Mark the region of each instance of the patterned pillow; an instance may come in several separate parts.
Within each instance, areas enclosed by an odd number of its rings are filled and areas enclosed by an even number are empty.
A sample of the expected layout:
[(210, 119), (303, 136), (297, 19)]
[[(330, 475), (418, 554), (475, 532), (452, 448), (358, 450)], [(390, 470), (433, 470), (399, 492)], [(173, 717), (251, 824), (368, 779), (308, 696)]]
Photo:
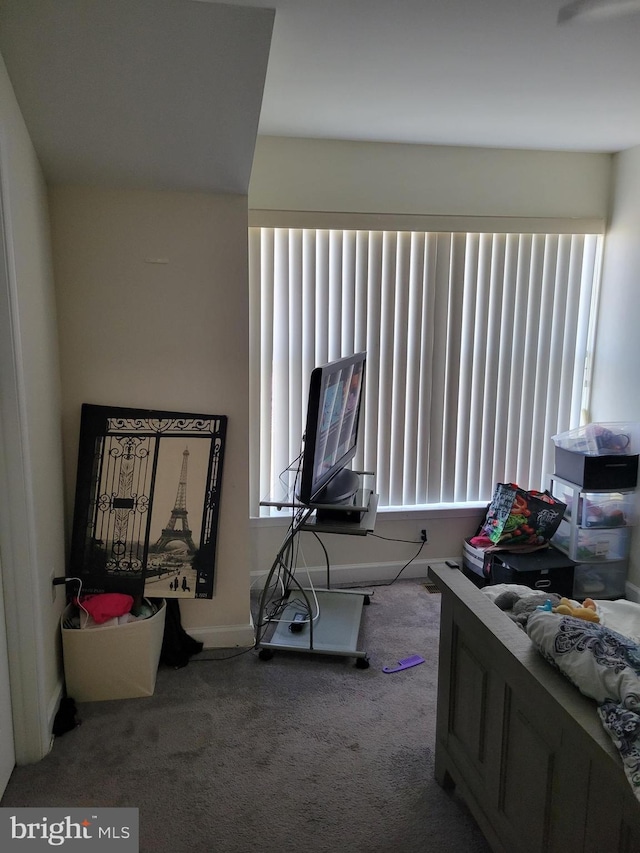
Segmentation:
[(610, 736), (622, 759), (624, 771), (636, 798), (640, 801), (640, 716), (634, 712), (612, 701), (608, 701), (598, 707), (598, 714), (604, 728)]
[(528, 619), (527, 633), (534, 644), (547, 660), (556, 665), (582, 693), (598, 702), (613, 701), (632, 711), (640, 711), (640, 646), (630, 639), (602, 625), (572, 617), (538, 611)]

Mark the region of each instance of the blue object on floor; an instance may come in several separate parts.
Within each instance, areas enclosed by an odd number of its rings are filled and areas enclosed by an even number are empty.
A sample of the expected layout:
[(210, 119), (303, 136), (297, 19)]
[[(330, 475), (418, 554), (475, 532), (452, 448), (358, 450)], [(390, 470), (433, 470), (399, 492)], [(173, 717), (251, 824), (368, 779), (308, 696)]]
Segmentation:
[(388, 673), (397, 672), (412, 667), (425, 662), (425, 659), (416, 654), (408, 657), (399, 661), (398, 665), (390, 667), (383, 667), (383, 672)]

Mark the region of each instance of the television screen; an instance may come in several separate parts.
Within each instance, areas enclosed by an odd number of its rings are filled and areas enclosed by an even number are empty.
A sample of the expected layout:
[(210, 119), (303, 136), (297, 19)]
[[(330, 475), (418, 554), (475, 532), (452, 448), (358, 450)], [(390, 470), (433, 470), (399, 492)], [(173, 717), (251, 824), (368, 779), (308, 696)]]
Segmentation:
[(356, 453), (359, 421), (364, 384), (366, 353), (361, 352), (315, 368), (311, 374), (307, 415), (298, 497), (303, 503), (320, 502), (333, 503), (348, 500), (357, 490), (359, 481), (357, 476), (346, 466)]

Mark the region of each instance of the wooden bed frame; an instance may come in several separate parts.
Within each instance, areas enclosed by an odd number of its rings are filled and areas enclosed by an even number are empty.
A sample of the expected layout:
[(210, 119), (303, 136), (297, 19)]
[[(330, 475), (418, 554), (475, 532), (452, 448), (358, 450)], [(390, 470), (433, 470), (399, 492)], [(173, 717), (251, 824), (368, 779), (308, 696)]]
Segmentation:
[(640, 807), (624, 774), (619, 755), (597, 717), (595, 702), (585, 697), (538, 653), (524, 632), (456, 568), (429, 566), (429, 576), (442, 592), (439, 658), (435, 777), (443, 788), (455, 788), (464, 800), (495, 853), (605, 853), (637, 853), (640, 849)]

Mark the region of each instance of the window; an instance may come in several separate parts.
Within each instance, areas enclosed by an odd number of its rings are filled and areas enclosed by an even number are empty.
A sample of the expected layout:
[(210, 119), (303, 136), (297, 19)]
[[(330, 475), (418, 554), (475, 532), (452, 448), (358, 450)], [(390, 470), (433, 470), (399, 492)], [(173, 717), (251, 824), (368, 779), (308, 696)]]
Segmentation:
[(313, 366), (361, 350), (368, 350), (367, 377), (356, 470), (375, 470), (381, 507), (409, 507), (490, 500), (496, 481), (514, 481), (526, 488), (544, 488), (553, 464), (551, 435), (580, 423), (588, 348), (602, 237), (596, 233), (516, 233), (251, 227), (249, 236), (253, 403), (257, 413), (252, 441), (252, 513), (257, 514), (259, 500), (300, 452), (306, 412), (308, 379)]

